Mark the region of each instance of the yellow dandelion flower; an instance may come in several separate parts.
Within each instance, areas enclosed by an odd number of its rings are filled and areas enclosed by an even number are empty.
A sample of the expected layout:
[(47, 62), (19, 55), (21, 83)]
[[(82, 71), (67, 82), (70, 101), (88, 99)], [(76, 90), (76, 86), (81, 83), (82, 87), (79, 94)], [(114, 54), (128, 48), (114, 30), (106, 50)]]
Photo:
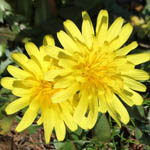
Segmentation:
[(13, 94), (20, 97), (14, 101), (7, 106), (6, 109), (7, 114), (12, 114), (17, 112), (27, 106), (29, 106), (22, 119), (16, 129), (19, 132), (25, 129), (31, 125), (35, 119), (39, 112), (41, 115), (37, 123), (40, 124), (39, 125), (43, 123), (45, 134), (45, 139), (47, 144), (50, 140), (50, 137), (53, 129), (55, 129), (57, 139), (60, 141), (64, 139), (66, 130), (65, 124), (73, 131), (77, 129), (77, 125), (73, 121), (72, 117), (73, 111), (70, 106), (69, 102), (66, 101), (58, 104), (54, 104), (51, 100), (51, 96), (55, 93), (62, 89), (53, 89), (54, 81), (49, 81), (45, 80), (47, 71), (56, 69), (53, 60), (48, 56), (47, 58), (45, 51), (46, 46), (50, 49), (55, 43), (52, 37), (47, 35), (44, 39), (43, 45), (39, 50), (34, 44), (30, 42), (25, 45), (26, 50), (30, 58), (25, 55), (21, 53), (13, 53), (12, 56), (13, 59), (21, 68), (15, 66), (9, 65), (7, 69), (8, 71), (13, 77), (6, 77), (2, 78), (1, 82), (2, 86), (6, 88), (11, 90)]
[[(129, 116), (127, 111), (123, 105), (120, 101), (120, 99), (130, 106), (134, 105), (141, 105), (143, 100), (141, 96), (135, 91), (139, 91), (144, 92), (147, 88), (137, 80), (145, 80), (149, 79), (149, 75), (145, 71), (134, 68), (137, 65), (150, 60), (150, 53), (132, 54), (128, 55), (128, 53), (135, 49), (138, 45), (136, 41), (134, 41), (128, 45), (123, 46), (130, 36), (132, 32), (133, 28), (129, 23), (123, 25), (124, 21), (121, 17), (117, 18), (109, 28), (108, 25), (108, 12), (105, 10), (101, 10), (99, 13), (97, 19), (96, 30), (95, 32), (90, 18), (87, 12), (85, 11), (82, 12), (83, 21), (82, 24), (82, 32), (80, 32), (76, 25), (70, 20), (66, 20), (64, 23), (64, 27), (67, 32), (62, 31), (58, 32), (57, 36), (60, 42), (63, 47), (63, 51), (57, 48), (54, 48), (58, 51), (61, 51), (58, 56), (59, 58), (59, 65), (62, 69), (57, 72), (51, 71), (48, 72), (49, 76), (49, 79), (57, 77), (57, 81), (53, 88), (65, 88), (52, 96), (52, 101), (56, 103), (64, 101), (74, 96), (79, 96), (78, 104), (75, 111), (73, 118), (81, 127), (86, 129), (94, 127), (98, 115), (98, 111), (104, 113), (108, 112), (120, 126), (120, 121), (126, 124), (129, 122)], [(54, 57), (53, 54), (48, 52), (51, 57)]]

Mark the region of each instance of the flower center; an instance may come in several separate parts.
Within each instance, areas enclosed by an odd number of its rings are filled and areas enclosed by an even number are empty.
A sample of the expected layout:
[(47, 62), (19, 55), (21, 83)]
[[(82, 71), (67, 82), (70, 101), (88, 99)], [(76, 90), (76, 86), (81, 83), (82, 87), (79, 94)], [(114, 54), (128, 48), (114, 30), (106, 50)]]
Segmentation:
[(44, 96), (50, 97), (51, 96), (57, 92), (59, 90), (57, 89), (53, 89), (53, 83), (51, 82), (42, 80), (38, 88), (38, 92), (39, 92)]
[(114, 86), (110, 84), (115, 84), (116, 77), (117, 79), (119, 74), (117, 70), (117, 66), (114, 65), (115, 56), (113, 52), (108, 54), (107, 52), (96, 51), (94, 52), (90, 52), (83, 56), (82, 57), (82, 62), (78, 63), (78, 69), (81, 69), (82, 75), (82, 76), (85, 80), (85, 86), (89, 87), (88, 86), (96, 88), (102, 88), (110, 86)]

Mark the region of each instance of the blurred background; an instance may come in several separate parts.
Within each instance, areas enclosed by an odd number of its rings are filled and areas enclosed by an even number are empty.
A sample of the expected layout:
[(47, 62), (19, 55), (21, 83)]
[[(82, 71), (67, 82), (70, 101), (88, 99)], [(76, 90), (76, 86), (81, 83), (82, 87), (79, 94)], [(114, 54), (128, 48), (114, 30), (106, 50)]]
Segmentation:
[[(107, 9), (109, 13), (109, 19), (110, 25), (117, 17), (122, 16), (125, 20), (125, 22), (130, 22), (134, 27), (134, 31), (128, 42), (135, 40), (139, 42), (139, 47), (132, 53), (138, 53), (150, 50), (150, 0), (0, 0), (0, 78), (4, 76), (9, 76), (9, 75), (6, 69), (8, 64), (13, 64), (11, 57), (11, 53), (17, 51), (25, 53), (24, 44), (29, 41), (32, 41), (39, 46), (41, 45), (44, 35), (49, 34), (53, 35), (56, 41), (56, 45), (60, 46), (60, 45), (56, 37), (56, 33), (63, 28), (63, 22), (67, 19), (73, 20), (78, 27), (81, 28), (82, 18), (81, 13), (83, 10), (87, 10), (95, 27), (98, 12), (102, 9)], [(150, 93), (149, 95), (150, 85), (149, 81), (143, 82), (147, 87), (147, 92), (141, 93), (144, 99), (144, 102), (142, 106), (135, 106), (129, 109), (126, 105), (131, 117), (130, 123), (119, 128), (117, 124), (107, 115), (100, 114), (99, 119), (93, 130), (85, 131), (79, 128), (75, 133), (68, 131), (65, 142), (57, 142), (54, 133), (52, 136), (51, 144), (45, 145), (43, 135), (43, 129), (35, 124), (34, 124), (28, 129), (21, 133), (16, 133), (15, 130), (16, 125), (20, 120), (24, 112), (23, 111), (15, 115), (7, 116), (4, 111), (5, 106), (11, 101), (16, 98), (7, 90), (1, 87), (0, 94), (0, 150), (67, 150), (150, 150)], [(138, 66), (140, 68), (150, 72), (150, 63), (146, 63)]]

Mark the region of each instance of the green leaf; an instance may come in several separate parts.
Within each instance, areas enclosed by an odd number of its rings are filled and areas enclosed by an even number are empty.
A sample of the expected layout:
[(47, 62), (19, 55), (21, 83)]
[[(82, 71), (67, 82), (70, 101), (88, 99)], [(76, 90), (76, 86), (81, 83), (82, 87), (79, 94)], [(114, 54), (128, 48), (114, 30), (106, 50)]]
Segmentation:
[(74, 133), (79, 136), (81, 135), (83, 130), (81, 129), (83, 128), (78, 127), (78, 128)]
[(1, 8), (0, 9), (0, 22), (3, 23), (3, 12)]
[(144, 116), (143, 107), (142, 106), (138, 106), (137, 108), (137, 106), (133, 106), (131, 109), (131, 107), (127, 107), (127, 109), (130, 115), (130, 117), (141, 122), (145, 122), (146, 118)]
[(111, 137), (110, 128), (107, 118), (105, 115), (106, 114), (102, 114), (100, 118), (99, 118), (97, 123), (96, 124), (95, 128), (94, 129), (94, 139), (104, 142), (109, 141)]
[(4, 135), (8, 132), (10, 131), (13, 121), (15, 117), (15, 115), (11, 115), (7, 116), (3, 117), (4, 118), (0, 120), (0, 134)]
[(144, 146), (145, 150), (150, 150), (150, 146), (146, 145)]
[(146, 4), (142, 12), (142, 14), (146, 15), (147, 14), (150, 12), (150, 0), (146, 0)]
[(143, 125), (139, 128), (144, 132), (150, 133), (150, 125), (149, 124), (147, 125)]
[(135, 128), (135, 133), (136, 139), (140, 139), (141, 138), (143, 134), (141, 130), (139, 128)]
[(149, 121), (150, 124), (150, 109), (147, 116), (147, 120)]
[(141, 144), (150, 145), (149, 138), (150, 140), (150, 136), (146, 135), (148, 134), (143, 134), (142, 138), (140, 139), (139, 140)]
[(28, 132), (30, 136), (31, 135), (35, 133), (40, 126), (36, 125), (32, 125), (28, 128)]
[(75, 148), (74, 144), (70, 141), (66, 142), (62, 142), (54, 143), (56, 150), (75, 150)]
[(8, 3), (4, 0), (0, 0), (0, 7), (3, 11), (6, 10), (11, 10), (11, 6), (8, 4), (10, 3)]
[(11, 61), (8, 57), (5, 61), (1, 62), (0, 66), (1, 70), (0, 68), (0, 74), (4, 72), (8, 65), (12, 63), (12, 59)]
[(139, 113), (141, 117), (145, 118), (144, 107), (142, 106), (136, 106)]
[(1, 44), (0, 45), (0, 57), (5, 53), (6, 45), (5, 43)]

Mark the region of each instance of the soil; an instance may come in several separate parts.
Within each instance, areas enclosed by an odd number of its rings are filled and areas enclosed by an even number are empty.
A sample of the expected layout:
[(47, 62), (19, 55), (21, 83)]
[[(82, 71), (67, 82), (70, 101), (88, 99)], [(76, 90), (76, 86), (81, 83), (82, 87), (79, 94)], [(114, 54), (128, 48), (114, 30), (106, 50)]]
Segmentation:
[(35, 133), (31, 135), (28, 134), (28, 130), (25, 130), (25, 131), (21, 133), (17, 133), (15, 130), (17, 123), (14, 123), (10, 132), (5, 135), (0, 135), (0, 150), (55, 150), (55, 148), (53, 144), (45, 144), (44, 137), (44, 132), (42, 128), (37, 129), (36, 133)]

